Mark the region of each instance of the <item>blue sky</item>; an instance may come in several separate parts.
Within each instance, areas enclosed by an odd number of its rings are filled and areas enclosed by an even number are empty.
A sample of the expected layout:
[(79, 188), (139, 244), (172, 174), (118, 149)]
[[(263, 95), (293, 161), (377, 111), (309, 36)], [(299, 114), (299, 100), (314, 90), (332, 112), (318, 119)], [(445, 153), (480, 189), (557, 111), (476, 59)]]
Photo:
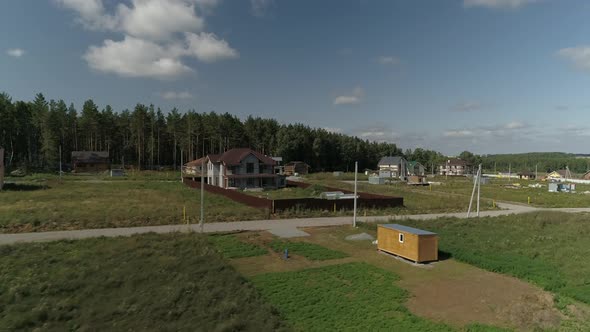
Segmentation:
[(590, 3), (583, 0), (422, 0), (405, 1), (335, 0), (239, 0), (5, 0), (0, 15), (0, 90), (19, 100), (31, 100), (36, 92), (43, 92), (47, 98), (63, 99), (79, 107), (89, 97), (102, 107), (109, 103), (116, 110), (131, 108), (138, 102), (152, 103), (166, 111), (175, 106), (182, 110), (229, 112), (243, 118), (250, 115), (275, 118), (284, 123), (299, 122), (372, 140), (395, 142), (403, 148), (425, 147), (453, 155), (465, 149), (478, 153), (497, 153), (539, 151), (561, 151), (587, 153), (590, 134), (590, 25)]

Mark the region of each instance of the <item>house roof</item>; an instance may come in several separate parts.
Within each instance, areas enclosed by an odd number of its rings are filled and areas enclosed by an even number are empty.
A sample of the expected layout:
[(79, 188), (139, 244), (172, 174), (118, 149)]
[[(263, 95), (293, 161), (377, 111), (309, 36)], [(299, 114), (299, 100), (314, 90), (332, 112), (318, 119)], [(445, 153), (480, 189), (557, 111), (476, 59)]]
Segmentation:
[(436, 233), (406, 226), (397, 224), (381, 224), (380, 226), (382, 227), (400, 231), (412, 234), (419, 235), (436, 235)]
[(458, 166), (464, 166), (468, 165), (468, 162), (459, 158), (449, 158), (446, 163), (447, 165)]
[(203, 157), (189, 162), (185, 164), (185, 166), (190, 167), (202, 166), (203, 161), (207, 162), (207, 157)]
[(535, 174), (534, 172), (530, 171), (524, 171), (517, 173), (517, 175), (528, 176), (534, 176)]
[(207, 155), (207, 157), (210, 161), (216, 163), (214, 162), (219, 162), (222, 155), (220, 154), (209, 154), (211, 155)]
[(236, 148), (228, 150), (219, 157), (219, 161), (223, 162), (228, 165), (240, 165), (241, 161), (251, 154), (255, 156), (259, 161), (266, 165), (275, 165), (276, 161), (269, 157), (265, 155), (251, 149), (247, 148)]
[(71, 156), (73, 161), (78, 162), (101, 162), (108, 161), (109, 155), (110, 154), (106, 151), (72, 151)]
[(388, 165), (399, 164), (406, 158), (399, 156), (385, 156), (387, 157), (382, 157), (378, 163), (379, 166), (384, 165)]
[(422, 164), (417, 161), (409, 161), (408, 164), (408, 168), (413, 168), (417, 165), (419, 165), (423, 166)]

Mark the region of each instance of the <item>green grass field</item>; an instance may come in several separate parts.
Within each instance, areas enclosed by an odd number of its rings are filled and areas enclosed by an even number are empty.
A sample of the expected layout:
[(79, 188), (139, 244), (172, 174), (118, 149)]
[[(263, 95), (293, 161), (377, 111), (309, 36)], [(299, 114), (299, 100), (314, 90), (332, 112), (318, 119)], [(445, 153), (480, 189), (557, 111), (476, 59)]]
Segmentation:
[(261, 298), (257, 291), (217, 254), (204, 237), (196, 234), (175, 234), (163, 235), (149, 234), (138, 236), (106, 239), (102, 238), (84, 240), (10, 246), (0, 246), (0, 331), (29, 330), (57, 331), (80, 330), (111, 331), (176, 331), (181, 330), (224, 331), (240, 330), (255, 331), (287, 330), (272, 307)]
[[(405, 225), (431, 230), (439, 234), (439, 250), (449, 253), (453, 258), (496, 272), (508, 274), (534, 283), (554, 293), (590, 304), (590, 247), (588, 239), (590, 232), (590, 216), (586, 214), (569, 214), (552, 212), (540, 212), (531, 214), (464, 220), (446, 218), (429, 221), (418, 221), (404, 220)], [(376, 225), (363, 225), (373, 229)]]
[[(581, 184), (577, 184), (576, 193), (552, 193), (548, 192), (547, 182), (512, 179), (491, 179), (491, 184), (481, 185), (481, 197), (498, 201), (508, 201), (527, 204), (530, 196), (531, 201), (531, 205), (541, 207), (549, 208), (582, 207), (590, 207), (590, 195), (582, 193), (590, 190), (590, 185)], [(471, 194), (473, 183), (468, 178), (450, 178), (438, 177), (433, 181), (439, 181), (443, 184), (439, 186), (433, 186), (432, 191), (443, 194), (459, 194), (467, 197)], [(521, 184), (519, 189), (506, 187), (507, 184)], [(542, 188), (530, 188), (529, 185), (538, 183), (541, 184)], [(426, 187), (419, 187), (414, 189), (423, 192), (430, 189)]]
[(242, 241), (234, 235), (230, 234), (224, 235), (212, 235), (208, 237), (211, 244), (226, 258), (232, 259), (236, 258), (253, 257), (268, 254), (268, 250), (260, 246)]
[[(56, 181), (26, 182), (25, 190), (8, 190), (0, 192), (0, 232), (5, 233), (11, 232), (38, 231), (89, 228), (140, 226), (183, 223), (183, 208), (186, 208), (187, 216), (192, 223), (198, 222), (200, 210), (200, 192), (189, 188), (178, 182), (147, 181), (143, 180), (131, 181), (68, 181), (60, 183)], [(264, 219), (268, 216), (262, 210), (249, 207), (218, 195), (205, 194), (205, 218), (207, 222), (246, 220), (251, 219)]]
[[(404, 305), (408, 295), (406, 291), (396, 286), (397, 275), (365, 263), (347, 263), (344, 264), (307, 269), (299, 271), (262, 274), (252, 278), (253, 283), (262, 294), (279, 312), (296, 331), (456, 331), (447, 325), (435, 323), (411, 314)], [(477, 324), (465, 327), (464, 331), (504, 331), (504, 330)]]
[(348, 255), (344, 253), (326, 248), (322, 246), (313, 243), (303, 242), (288, 241), (277, 239), (275, 239), (268, 244), (273, 251), (279, 253), (283, 253), (286, 248), (290, 256), (292, 254), (302, 256), (310, 260), (328, 260), (348, 257)]

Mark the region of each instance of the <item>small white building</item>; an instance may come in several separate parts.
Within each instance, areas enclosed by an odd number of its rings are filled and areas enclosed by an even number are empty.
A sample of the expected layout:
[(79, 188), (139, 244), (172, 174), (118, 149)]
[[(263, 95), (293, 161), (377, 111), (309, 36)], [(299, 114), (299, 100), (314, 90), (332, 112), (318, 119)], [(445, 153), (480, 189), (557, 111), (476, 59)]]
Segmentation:
[(398, 178), (404, 180), (408, 175), (408, 164), (407, 160), (403, 157), (399, 156), (388, 156), (382, 158), (378, 163), (379, 177), (386, 178)]

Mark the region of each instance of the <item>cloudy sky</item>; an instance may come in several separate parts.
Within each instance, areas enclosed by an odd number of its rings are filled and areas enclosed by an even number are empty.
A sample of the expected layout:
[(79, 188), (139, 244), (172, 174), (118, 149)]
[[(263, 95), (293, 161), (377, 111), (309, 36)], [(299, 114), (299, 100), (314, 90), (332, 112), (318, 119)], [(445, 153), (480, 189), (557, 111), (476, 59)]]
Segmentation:
[(133, 107), (137, 102), (152, 103), (167, 111), (175, 106), (183, 110), (229, 112), (241, 118), (251, 115), (275, 118), (284, 123), (299, 122), (368, 139), (394, 142), (405, 148), (425, 147), (453, 155), (465, 149), (479, 153), (558, 151), (588, 153), (590, 131), (590, 2), (584, 0), (303, 0), (4, 0), (0, 17), (0, 88), (15, 99), (31, 100), (37, 92), (81, 106), (89, 97), (102, 107), (108, 103), (118, 110)]

